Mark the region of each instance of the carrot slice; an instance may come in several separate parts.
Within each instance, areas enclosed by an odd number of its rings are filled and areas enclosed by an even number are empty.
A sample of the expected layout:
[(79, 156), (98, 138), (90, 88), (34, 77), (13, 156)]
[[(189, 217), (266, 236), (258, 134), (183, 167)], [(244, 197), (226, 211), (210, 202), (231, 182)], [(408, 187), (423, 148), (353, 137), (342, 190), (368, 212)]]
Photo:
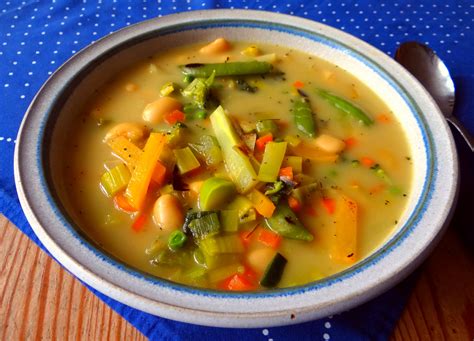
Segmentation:
[(304, 83), (300, 81), (295, 81), (293, 84), (294, 87), (298, 89), (304, 87)]
[(360, 160), (363, 165), (369, 168), (375, 165), (375, 161), (372, 159), (368, 157), (362, 157), (361, 160)]
[(147, 192), (152, 176), (154, 170), (157, 164), (159, 157), (166, 142), (166, 137), (160, 133), (151, 133), (147, 141), (142, 154), (136, 165), (125, 193), (125, 195), (129, 202), (136, 210), (140, 210), (144, 203)]
[(120, 209), (128, 213), (135, 212), (136, 210), (128, 201), (123, 192), (120, 192), (114, 196), (114, 204), (117, 209)]
[(357, 139), (353, 137), (351, 137), (344, 140), (346, 147), (346, 148), (350, 148), (356, 145), (357, 143)]
[(293, 168), (291, 167), (282, 167), (279, 172), (279, 176), (282, 177), (288, 178), (289, 180), (293, 180)]
[(281, 243), (282, 237), (279, 235), (267, 229), (263, 228), (261, 228), (259, 232), (258, 238), (257, 240), (261, 243), (274, 249), (277, 249)]
[(261, 137), (256, 140), (256, 144), (257, 150), (262, 151), (264, 151), (265, 147), (267, 143), (273, 141), (273, 136), (271, 133)]
[(174, 110), (174, 111), (167, 113), (164, 117), (164, 121), (170, 125), (172, 125), (178, 122), (184, 122), (185, 120), (185, 115), (182, 111), (178, 110)]
[(255, 274), (249, 269), (245, 266), (245, 271), (242, 273), (237, 273), (225, 279), (219, 287), (222, 289), (232, 291), (246, 291), (255, 290), (257, 287)]
[(132, 225), (132, 229), (137, 232), (141, 231), (143, 228), (147, 220), (147, 215), (140, 213), (134, 221)]
[(152, 175), (152, 179), (155, 184), (161, 187), (165, 183), (166, 177), (167, 168), (159, 161), (157, 161), (157, 163), (153, 171)]

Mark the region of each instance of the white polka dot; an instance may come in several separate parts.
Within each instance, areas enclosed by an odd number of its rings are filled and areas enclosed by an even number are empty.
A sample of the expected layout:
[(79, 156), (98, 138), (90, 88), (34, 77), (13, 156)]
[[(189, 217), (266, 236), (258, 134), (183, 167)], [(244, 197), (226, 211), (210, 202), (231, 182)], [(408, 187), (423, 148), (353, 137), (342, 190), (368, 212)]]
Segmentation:
[(25, 98), (25, 95), (21, 95), (20, 98), (23, 99)]
[(11, 138), (7, 138), (6, 140), (7, 142), (11, 142), (13, 140)]
[(324, 333), (323, 335), (323, 339), (325, 340), (329, 340), (330, 339), (330, 335), (328, 333)]
[(5, 82), (4, 87), (9, 87), (9, 85), (10, 84), (6, 83)]
[(269, 334), (269, 333), (268, 329), (264, 329), (263, 328), (262, 333), (264, 336), (268, 336)]
[(326, 322), (324, 325), (325, 328), (327, 329), (331, 328), (331, 323), (330, 322)]

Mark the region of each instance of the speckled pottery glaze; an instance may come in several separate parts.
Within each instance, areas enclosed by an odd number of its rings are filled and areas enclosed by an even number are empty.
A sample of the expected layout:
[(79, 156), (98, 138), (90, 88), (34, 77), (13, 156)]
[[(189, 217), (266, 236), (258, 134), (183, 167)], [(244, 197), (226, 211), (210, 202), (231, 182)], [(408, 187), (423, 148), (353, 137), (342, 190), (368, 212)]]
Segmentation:
[[(343, 32), (316, 22), (280, 14), (239, 10), (213, 10), (184, 13), (150, 20), (121, 30), (102, 39), (76, 54), (52, 75), (36, 96), (25, 115), (18, 135), (15, 153), (15, 179), (21, 204), (30, 224), (43, 244), (60, 263), (81, 280), (114, 299), (146, 312), (176, 320), (205, 325), (225, 327), (256, 327), (292, 324), (322, 317), (349, 309), (378, 295), (404, 278), (424, 259), (437, 242), (450, 216), (456, 197), (458, 178), (457, 158), (451, 133), (437, 106), (421, 85), (398, 64), (382, 52), (362, 41)], [(413, 183), (407, 206), (399, 222), (399, 228), (370, 256), (341, 273), (303, 286), (255, 293), (232, 293), (192, 288), (150, 276), (124, 264), (98, 248), (86, 238), (66, 212), (59, 198), (61, 190), (54, 165), (59, 162), (56, 156), (80, 104), (115, 72), (148, 56), (178, 45), (209, 41), (221, 36), (234, 40), (277, 44), (300, 50), (327, 60), (347, 70), (373, 89), (387, 104), (403, 125), (410, 145), (414, 168)]]

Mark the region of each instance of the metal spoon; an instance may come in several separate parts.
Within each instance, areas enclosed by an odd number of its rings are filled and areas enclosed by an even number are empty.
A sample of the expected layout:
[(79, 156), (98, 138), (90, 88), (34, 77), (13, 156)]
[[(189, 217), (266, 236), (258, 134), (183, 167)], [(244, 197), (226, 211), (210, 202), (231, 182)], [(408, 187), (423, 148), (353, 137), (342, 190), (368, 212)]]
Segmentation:
[(400, 45), (395, 54), (395, 59), (411, 73), (427, 90), (431, 95), (448, 121), (457, 128), (473, 152), (474, 152), (474, 138), (453, 114), (453, 109), (455, 101), (455, 89), (453, 81), (446, 66), (440, 58), (427, 46), (421, 43), (415, 42), (405, 42)]

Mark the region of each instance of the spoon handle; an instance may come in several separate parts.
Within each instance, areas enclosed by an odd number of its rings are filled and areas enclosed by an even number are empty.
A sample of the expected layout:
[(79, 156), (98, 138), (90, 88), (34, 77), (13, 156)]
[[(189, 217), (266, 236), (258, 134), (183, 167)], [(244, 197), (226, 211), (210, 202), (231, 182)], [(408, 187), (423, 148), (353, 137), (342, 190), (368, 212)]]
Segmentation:
[(459, 132), (469, 146), (472, 152), (474, 152), (474, 138), (462, 124), (456, 117), (452, 116), (446, 118)]

